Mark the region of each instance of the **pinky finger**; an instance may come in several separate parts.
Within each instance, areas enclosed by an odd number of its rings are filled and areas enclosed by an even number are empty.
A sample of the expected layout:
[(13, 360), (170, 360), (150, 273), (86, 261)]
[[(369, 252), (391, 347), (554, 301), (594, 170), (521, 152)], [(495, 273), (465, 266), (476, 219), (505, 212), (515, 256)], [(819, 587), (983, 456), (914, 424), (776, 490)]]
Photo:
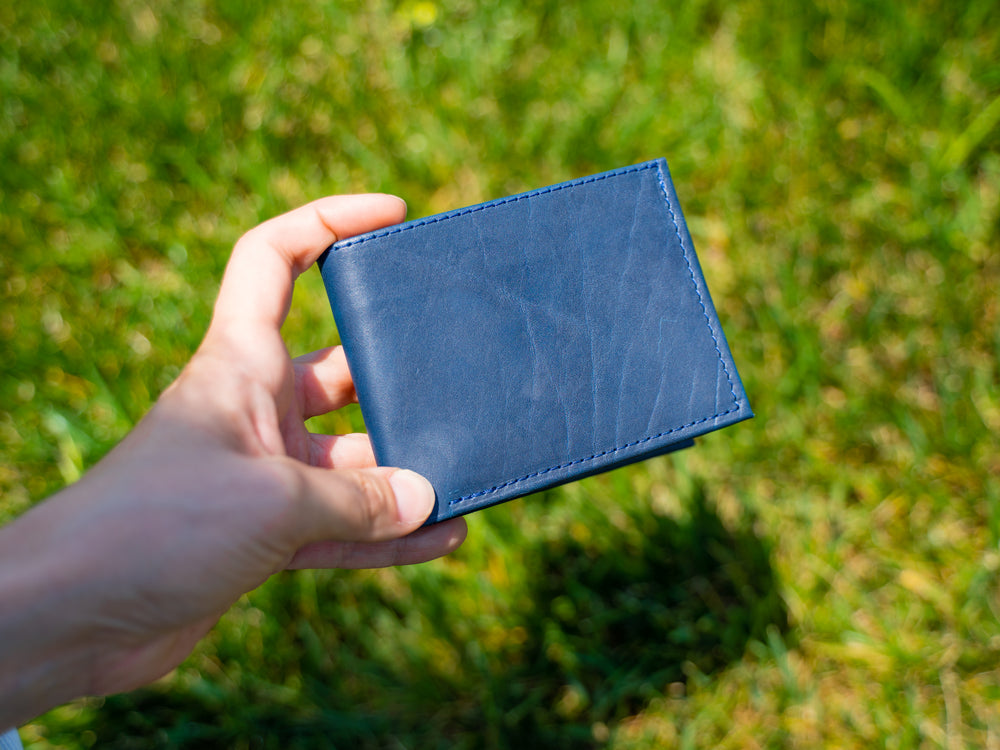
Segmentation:
[(307, 545), (298, 551), (287, 565), (287, 569), (312, 569), (345, 568), (351, 569), (376, 568), (414, 564), (429, 561), (448, 554), (458, 548), (464, 541), (467, 535), (467, 525), (464, 518), (454, 518), (445, 522), (420, 529), (402, 538), (380, 542), (319, 542)]

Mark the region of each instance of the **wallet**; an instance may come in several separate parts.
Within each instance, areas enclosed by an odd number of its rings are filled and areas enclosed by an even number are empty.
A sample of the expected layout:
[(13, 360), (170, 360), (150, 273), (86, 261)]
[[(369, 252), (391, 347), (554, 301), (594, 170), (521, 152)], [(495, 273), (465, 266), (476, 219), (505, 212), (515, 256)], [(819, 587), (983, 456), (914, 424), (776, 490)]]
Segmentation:
[(690, 445), (695, 437), (753, 416), (706, 285), (664, 160), (659, 159), (388, 227), (332, 244), (318, 261), (378, 464), (412, 469), (428, 478), (437, 493), (429, 524)]

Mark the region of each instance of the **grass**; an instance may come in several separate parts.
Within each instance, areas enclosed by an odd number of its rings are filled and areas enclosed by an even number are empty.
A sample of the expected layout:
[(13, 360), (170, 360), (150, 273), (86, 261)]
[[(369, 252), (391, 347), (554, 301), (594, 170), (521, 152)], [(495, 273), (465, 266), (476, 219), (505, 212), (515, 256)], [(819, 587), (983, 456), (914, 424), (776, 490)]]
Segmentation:
[[(0, 520), (9, 520), (77, 476), (120, 439), (177, 373), (202, 336), (229, 248), (242, 231), (267, 217), (322, 194), (379, 189), (405, 196), (414, 217), (658, 156), (668, 159), (713, 295), (758, 418), (701, 440), (697, 448), (476, 514), (466, 546), (449, 559), (407, 570), (282, 574), (242, 600), (180, 669), (150, 689), (53, 710), (21, 731), (28, 747), (759, 747), (997, 747), (1000, 743), (1000, 373), (1000, 10), (994, 2), (821, 2), (800, 7), (762, 0), (660, 4), (412, 2), (274, 5), (42, 0), (0, 5), (0, 342)], [(323, 346), (335, 337), (321, 283), (313, 273), (300, 284), (286, 334), (295, 353)], [(317, 430), (359, 427), (356, 409), (317, 421)]]

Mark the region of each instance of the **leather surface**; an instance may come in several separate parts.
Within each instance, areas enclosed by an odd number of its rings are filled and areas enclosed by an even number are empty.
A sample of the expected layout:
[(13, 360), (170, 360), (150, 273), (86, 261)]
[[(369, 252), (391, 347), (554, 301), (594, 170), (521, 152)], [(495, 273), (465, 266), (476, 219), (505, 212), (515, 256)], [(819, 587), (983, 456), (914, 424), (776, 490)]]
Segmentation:
[(661, 159), (390, 227), (335, 244), (318, 260), (379, 464), (410, 468), (429, 478), (438, 500), (430, 523), (686, 446), (696, 436), (753, 416), (702, 275), (665, 163)]

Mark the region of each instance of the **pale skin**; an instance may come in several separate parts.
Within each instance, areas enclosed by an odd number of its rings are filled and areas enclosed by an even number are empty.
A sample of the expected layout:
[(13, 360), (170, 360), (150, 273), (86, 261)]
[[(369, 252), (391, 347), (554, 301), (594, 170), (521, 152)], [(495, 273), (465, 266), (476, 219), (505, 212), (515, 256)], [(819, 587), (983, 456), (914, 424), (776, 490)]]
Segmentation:
[(236, 600), (278, 571), (302, 568), (370, 568), (423, 562), (451, 552), (463, 542), (467, 528), (462, 518), (420, 529), (433, 507), (434, 493), (428, 481), (413, 472), (377, 466), (366, 435), (315, 435), (307, 432), (304, 419), (340, 408), (356, 398), (343, 350), (332, 347), (292, 360), (279, 331), (290, 305), (294, 281), (331, 242), (404, 220), (406, 207), (400, 199), (385, 195), (351, 195), (321, 199), (262, 224), (239, 239), (226, 271), (207, 335), (183, 372), (130, 435), (80, 480), (0, 530), (0, 733), (74, 697), (120, 692), (149, 683), (175, 668)]

